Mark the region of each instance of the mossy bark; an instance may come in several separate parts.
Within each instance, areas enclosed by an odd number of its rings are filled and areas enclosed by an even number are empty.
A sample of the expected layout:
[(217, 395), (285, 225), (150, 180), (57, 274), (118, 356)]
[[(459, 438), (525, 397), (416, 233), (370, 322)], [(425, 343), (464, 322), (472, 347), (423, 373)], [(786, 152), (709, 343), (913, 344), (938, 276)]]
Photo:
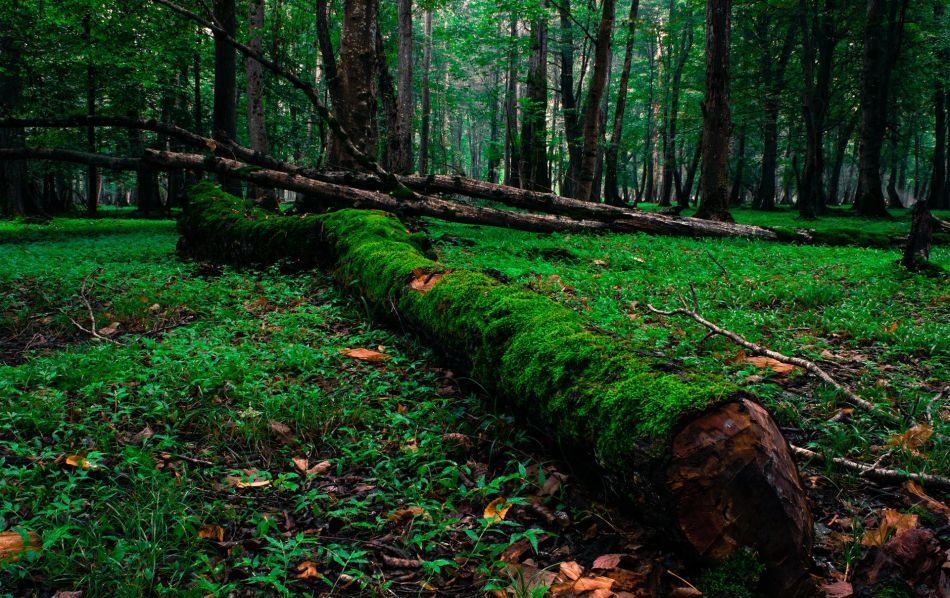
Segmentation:
[[(257, 265), (287, 259), (327, 266), (341, 285), (356, 292), (382, 315), (398, 317), (398, 321), (466, 363), (473, 377), (490, 391), (508, 401), (507, 408), (549, 428), (560, 442), (586, 453), (630, 491), (648, 502), (701, 556), (720, 560), (742, 545), (752, 545), (771, 568), (772, 583), (780, 595), (793, 595), (803, 580), (811, 546), (811, 520), (789, 449), (768, 414), (727, 381), (671, 370), (667, 363), (638, 355), (635, 347), (597, 330), (578, 313), (522, 287), (501, 283), (481, 273), (447, 267), (425, 256), (421, 237), (410, 234), (396, 217), (382, 211), (344, 210), (318, 215), (283, 217), (263, 212), (206, 184), (193, 189), (189, 208), (179, 222), (183, 250), (198, 257)], [(709, 511), (706, 518), (694, 509)]]

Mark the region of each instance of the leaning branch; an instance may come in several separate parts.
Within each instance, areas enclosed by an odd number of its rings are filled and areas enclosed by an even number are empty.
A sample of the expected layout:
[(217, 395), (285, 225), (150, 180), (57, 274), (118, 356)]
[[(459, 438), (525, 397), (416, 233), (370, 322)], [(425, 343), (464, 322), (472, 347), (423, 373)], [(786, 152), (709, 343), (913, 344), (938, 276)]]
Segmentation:
[(137, 170), (142, 167), (142, 161), (134, 158), (120, 158), (101, 154), (54, 148), (41, 147), (39, 148), (0, 148), (0, 160), (30, 160), (35, 159), (77, 163), (102, 167), (113, 170)]
[(709, 321), (693, 310), (685, 308), (679, 308), (668, 311), (660, 310), (648, 304), (648, 309), (653, 313), (667, 317), (675, 315), (684, 315), (699, 323), (714, 333), (725, 337), (759, 355), (765, 356), (780, 362), (800, 367), (808, 371), (843, 394), (851, 404), (874, 413), (881, 413), (879, 409), (872, 403), (860, 397), (853, 391), (837, 381), (821, 367), (809, 360), (792, 356), (788, 356), (752, 342), (732, 331), (723, 328)]
[[(931, 474), (905, 472), (894, 469), (886, 469), (840, 457), (831, 457), (829, 461), (850, 471), (857, 473), (860, 477), (881, 483), (899, 485), (909, 480), (932, 487), (939, 488), (943, 490), (950, 490), (950, 478)], [(802, 459), (813, 460), (824, 464), (828, 459), (819, 453), (798, 446), (790, 445), (793, 454)]]

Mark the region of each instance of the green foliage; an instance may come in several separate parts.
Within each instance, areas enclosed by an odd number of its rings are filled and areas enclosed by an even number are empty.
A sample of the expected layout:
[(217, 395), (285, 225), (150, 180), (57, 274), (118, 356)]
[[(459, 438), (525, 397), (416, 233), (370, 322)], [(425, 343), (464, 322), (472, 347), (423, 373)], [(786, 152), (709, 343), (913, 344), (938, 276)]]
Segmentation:
[(710, 598), (755, 598), (760, 595), (757, 586), (765, 567), (759, 562), (756, 555), (747, 549), (740, 549), (720, 564), (706, 571), (698, 585), (704, 595)]

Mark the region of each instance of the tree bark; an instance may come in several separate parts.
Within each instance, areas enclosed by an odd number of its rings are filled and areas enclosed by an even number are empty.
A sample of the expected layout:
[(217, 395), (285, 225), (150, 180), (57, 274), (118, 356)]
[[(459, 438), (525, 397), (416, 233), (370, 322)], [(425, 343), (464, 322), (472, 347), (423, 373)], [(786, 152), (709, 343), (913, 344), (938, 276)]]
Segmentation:
[(703, 104), (703, 118), (704, 122), (702, 168), (700, 183), (702, 191), (700, 203), (696, 217), (724, 221), (732, 221), (728, 206), (728, 164), (731, 127), (729, 87), (730, 67), (730, 44), (731, 0), (707, 0), (706, 57), (705, 96)]
[[(787, 29), (777, 62), (768, 50), (761, 53), (761, 78), (764, 90), (762, 131), (763, 137), (762, 163), (760, 181), (754, 198), (753, 207), (768, 211), (775, 209), (778, 147), (778, 127), (779, 103), (786, 84), (785, 72), (794, 44), (796, 25), (792, 21)], [(765, 47), (771, 47), (771, 31), (774, 26), (767, 10), (756, 26), (757, 41)]]
[(396, 172), (395, 165), (399, 157), (400, 148), (399, 131), (399, 105), (393, 80), (387, 63), (384, 42), (379, 28), (377, 28), (375, 38), (375, 45), (377, 60), (378, 82), (378, 93), (383, 112), (383, 122), (385, 127), (381, 161), (383, 167), (392, 172)]
[[(21, 110), (23, 102), (23, 81), (21, 77), (22, 43), (16, 33), (23, 26), (20, 0), (13, 0), (10, 7), (0, 12), (0, 117), (9, 117), (15, 115)], [(0, 215), (15, 215), (24, 216), (35, 215), (42, 210), (30, 188), (26, 161), (12, 160), (0, 162)], [(23, 127), (0, 130), (0, 148), (25, 148)]]
[(317, 36), (326, 84), (332, 107), (336, 110), (339, 105), (343, 103), (342, 92), (334, 49), (332, 43), (329, 26), (329, 5), (327, 0), (316, 0), (316, 28)]
[[(377, 103), (376, 84), (378, 73), (378, 58), (376, 48), (376, 39), (378, 24), (378, 0), (345, 0), (338, 72), (341, 93), (340, 104), (335, 106), (336, 117), (352, 143), (362, 154), (370, 156), (375, 153), (378, 136), (376, 113)], [(343, 145), (337, 137), (331, 139), (328, 164), (355, 169), (365, 168)]]
[[(87, 168), (86, 179), (86, 214), (94, 217), (97, 213), (100, 187), (100, 179), (97, 167), (92, 165)], [(96, 113), (96, 100), (97, 96), (95, 67), (89, 58), (86, 67), (86, 114), (93, 117)], [(83, 18), (83, 36), (85, 43), (92, 45), (91, 24), (91, 16), (88, 12)], [(86, 148), (88, 152), (96, 153), (96, 137), (94, 127), (88, 127), (86, 133)]]
[(595, 45), (594, 68), (586, 101), (583, 131), (583, 137), (577, 183), (573, 194), (576, 199), (590, 201), (599, 201), (600, 198), (592, 195), (601, 145), (601, 113), (604, 99), (609, 67), (612, 34), (615, 12), (615, 0), (603, 0), (601, 18)]
[(550, 191), (551, 187), (547, 158), (547, 131), (546, 122), (547, 100), (547, 17), (541, 16), (531, 22), (531, 53), (528, 62), (526, 84), (526, 96), (523, 103), (520, 143), (521, 142), (519, 173), (521, 178), (521, 186), (529, 190)]
[(745, 168), (746, 152), (746, 133), (743, 127), (739, 135), (735, 176), (732, 184), (729, 201), (730, 206), (737, 206), (741, 205), (743, 178)]
[(431, 117), (431, 94), (429, 86), (431, 71), (432, 45), (432, 12), (431, 9), (425, 11), (424, 22), (424, 45), (422, 69), (423, 73), (422, 86), (420, 143), (419, 174), (426, 174), (429, 170), (430, 123)]
[[(222, 142), (236, 139), (236, 51), (224, 38), (225, 34), (233, 38), (236, 32), (235, 0), (214, 0), (214, 19), (224, 33), (215, 33), (214, 43), (215, 57), (212, 137), (217, 141)], [(242, 194), (239, 180), (224, 178), (218, 179), (227, 192), (236, 195)]]
[(854, 208), (859, 214), (866, 217), (881, 218), (889, 217), (882, 188), (881, 171), (881, 154), (887, 122), (887, 109), (892, 71), (900, 52), (908, 0), (867, 0), (867, 10), (864, 40), (864, 52), (862, 69), (859, 180), (858, 186), (860, 191), (855, 199)]
[(568, 152), (568, 164), (566, 173), (563, 179), (560, 191), (562, 195), (573, 197), (580, 159), (582, 132), (579, 124), (577, 100), (574, 94), (574, 51), (573, 26), (570, 0), (564, 0), (557, 6), (560, 22), (560, 77), (562, 112), (564, 121), (565, 139)]
[[(694, 376), (668, 373), (666, 363), (643, 356), (638, 347), (595, 330), (578, 313), (528, 289), (501, 283), (481, 273), (448, 267), (425, 258), (399, 219), (346, 211), (305, 218), (269, 219), (259, 210), (245, 211), (238, 199), (207, 190), (192, 198), (192, 208), (182, 220), (182, 248), (196, 257), (257, 264), (288, 258), (308, 264), (320, 262), (333, 271), (340, 284), (356, 293), (379, 314), (385, 314), (455, 358), (490, 392), (509, 398), (512, 408), (548, 426), (561, 443), (574, 448), (617, 482), (628, 498), (645, 505), (688, 551), (713, 561), (722, 561), (745, 545), (751, 547), (766, 566), (765, 583), (768, 592), (781, 597), (803, 596), (811, 590), (808, 572), (812, 541), (812, 518), (790, 449), (768, 412), (720, 379), (689, 382)], [(664, 401), (666, 415), (658, 415), (652, 406), (654, 400)], [(571, 418), (575, 404), (584, 404), (584, 418)], [(550, 371), (570, 371), (572, 375), (551, 377)]]
[(625, 47), (624, 60), (618, 89), (611, 134), (605, 153), (604, 164), (604, 196), (607, 203), (614, 205), (622, 204), (618, 189), (618, 166), (619, 146), (623, 133), (623, 123), (631, 70), (634, 44), (639, 5), (639, 0), (632, 0), (627, 25), (627, 38)]
[[(250, 146), (253, 151), (263, 154), (268, 154), (268, 142), (264, 109), (264, 90), (262, 66), (258, 61), (249, 57), (246, 61), (247, 81), (247, 117)], [(257, 53), (262, 53), (262, 40), (264, 21), (264, 0), (250, 0), (248, 17), (249, 33), (250, 38), (248, 46)], [(266, 209), (277, 210), (277, 199), (272, 190), (251, 186), (248, 190), (248, 195)]]
[(675, 172), (679, 172), (676, 162), (676, 144), (679, 102), (682, 74), (693, 42), (692, 13), (686, 13), (685, 17), (686, 25), (676, 64), (673, 69), (670, 84), (669, 104), (667, 108), (667, 117), (665, 127), (662, 182), (660, 200), (660, 205), (669, 206), (671, 202)]
[(413, 171), (412, 136), (412, 120), (414, 108), (412, 87), (413, 79), (413, 38), (412, 15), (412, 0), (398, 0), (398, 79), (398, 110), (397, 129), (395, 133), (397, 139), (396, 148), (396, 153), (392, 161), (395, 173), (405, 174)]
[(519, 38), (517, 18), (513, 12), (510, 17), (510, 31), (505, 105), (506, 125), (505, 148), (504, 156), (505, 166), (504, 184), (509, 186), (516, 187), (521, 187), (520, 161), (521, 163), (520, 146), (518, 131), (518, 89), (517, 70), (518, 48), (517, 43)]

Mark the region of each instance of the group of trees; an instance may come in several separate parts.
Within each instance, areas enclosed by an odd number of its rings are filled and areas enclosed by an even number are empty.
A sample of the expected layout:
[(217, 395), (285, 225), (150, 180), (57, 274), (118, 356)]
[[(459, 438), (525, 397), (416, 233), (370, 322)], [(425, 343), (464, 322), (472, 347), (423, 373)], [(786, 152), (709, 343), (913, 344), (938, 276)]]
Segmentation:
[[(1, 0), (0, 5), (0, 118), (40, 119), (100, 115), (173, 124), (218, 141), (219, 156), (231, 140), (290, 164), (367, 171), (367, 158), (387, 173), (453, 173), (533, 191), (550, 191), (575, 199), (621, 205), (652, 202), (681, 209), (695, 201), (701, 217), (729, 220), (729, 206), (747, 203), (767, 211), (779, 203), (795, 204), (803, 217), (812, 218), (834, 205), (849, 204), (865, 216), (886, 216), (886, 209), (929, 199), (930, 208), (950, 208), (947, 119), (950, 46), (946, 0), (766, 0), (733, 6), (731, 0), (435, 0), (382, 3), (377, 0), (246, 0), (182, 1), (182, 8), (213, 24), (214, 32), (157, 0)], [(5, 213), (54, 213), (80, 202), (93, 214), (99, 202), (136, 203), (144, 212), (175, 205), (192, 175), (174, 169), (163, 175), (144, 167), (125, 174), (79, 166), (6, 159), (0, 163), (0, 205)], [(145, 149), (181, 149), (182, 139), (133, 127), (35, 127), (23, 122), (0, 129), (0, 147), (53, 146), (95, 153), (138, 155)], [(277, 199), (271, 188), (250, 186), (248, 193), (268, 205)], [(293, 77), (312, 82), (312, 95), (298, 93)], [(223, 176), (222, 183), (240, 193), (239, 181)], [(314, 99), (330, 108), (332, 119), (315, 108)], [(227, 37), (240, 41), (248, 51), (238, 52)]]

